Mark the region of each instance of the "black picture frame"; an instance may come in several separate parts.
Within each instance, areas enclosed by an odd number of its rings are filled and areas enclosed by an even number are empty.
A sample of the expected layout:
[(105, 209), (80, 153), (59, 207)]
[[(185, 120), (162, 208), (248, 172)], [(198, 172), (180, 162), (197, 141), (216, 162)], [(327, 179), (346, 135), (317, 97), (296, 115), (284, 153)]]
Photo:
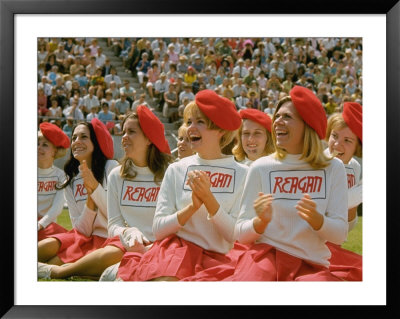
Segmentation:
[[(396, 289), (399, 283), (398, 276), (395, 272), (395, 261), (398, 254), (398, 237), (396, 233), (399, 223), (395, 201), (395, 185), (398, 174), (399, 150), (398, 143), (399, 129), (400, 95), (399, 82), (400, 5), (397, 0), (385, 1), (337, 0), (329, 4), (317, 0), (304, 1), (266, 2), (253, 5), (242, 4), (242, 6), (206, 0), (196, 4), (186, 1), (139, 0), (135, 1), (115, 0), (54, 0), (50, 1), (36, 0), (0, 0), (0, 110), (1, 150), (9, 150), (0, 159), (1, 166), (0, 181), (7, 181), (7, 187), (3, 187), (2, 195), (2, 228), (3, 240), (1, 268), (1, 304), (0, 315), (9, 318), (118, 318), (133, 317), (143, 318), (176, 317), (235, 316), (255, 316), (262, 306), (195, 306), (65, 306), (30, 306), (14, 305), (14, 246), (8, 243), (14, 243), (14, 200), (15, 172), (18, 168), (14, 164), (15, 131), (14, 100), (14, 19), (17, 14), (150, 14), (321, 14), (386, 14), (387, 28), (386, 32), (387, 54), (386, 80), (387, 84), (387, 114), (386, 118), (387, 138), (386, 142), (387, 192), (386, 200), (387, 234), (387, 275), (385, 279), (387, 284), (387, 306), (329, 306), (329, 310), (324, 306), (315, 307), (301, 306), (281, 307), (273, 306), (266, 310), (265, 315), (282, 315), (292, 314), (297, 316), (314, 315), (353, 317), (361, 315), (386, 318), (399, 317), (399, 309)], [(384, 212), (377, 212), (377, 218)], [(386, 202), (383, 197), (379, 201)]]

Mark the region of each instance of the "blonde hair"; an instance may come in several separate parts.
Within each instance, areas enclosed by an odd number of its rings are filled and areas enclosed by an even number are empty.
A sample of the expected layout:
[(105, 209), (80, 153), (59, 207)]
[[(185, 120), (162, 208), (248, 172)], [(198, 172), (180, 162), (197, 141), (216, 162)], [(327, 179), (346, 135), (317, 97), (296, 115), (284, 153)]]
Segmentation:
[[(345, 122), (341, 113), (333, 113), (328, 119), (327, 130), (325, 139), (328, 143), (332, 130), (339, 130), (348, 127), (347, 123)], [(357, 144), (356, 149), (353, 155), (357, 157), (362, 158), (362, 144), (358, 137), (357, 138)]]
[(208, 129), (215, 130), (219, 130), (224, 133), (219, 142), (219, 145), (222, 151), (228, 144), (230, 144), (235, 137), (237, 133), (237, 130), (231, 131), (226, 130), (222, 129), (219, 127), (206, 116), (204, 114), (197, 105), (194, 101), (192, 101), (185, 107), (183, 116), (185, 125), (188, 126), (187, 123), (189, 118), (192, 117), (201, 117), (205, 119), (206, 125)]
[(180, 134), (185, 135), (187, 134), (187, 126), (184, 124), (183, 124), (179, 127), (178, 132), (178, 138)]
[[(150, 170), (154, 175), (154, 182), (158, 184), (161, 183), (168, 165), (174, 161), (171, 155), (166, 153), (162, 153), (152, 142), (147, 151), (146, 159), (147, 165)], [(125, 154), (123, 158), (118, 162), (121, 164), (120, 173), (121, 178), (125, 179), (132, 180), (137, 176), (137, 172), (134, 168), (134, 164), (132, 159)], [(132, 112), (125, 115), (121, 124), (122, 129), (125, 123), (128, 119), (136, 119), (141, 130), (139, 119), (137, 113)]]
[[(314, 129), (304, 122), (305, 126), (304, 135), (303, 150), (300, 158), (309, 164), (312, 168), (317, 169), (327, 167), (330, 163), (331, 158), (327, 157), (324, 153), (324, 148), (322, 142)], [(278, 160), (282, 160), (286, 157), (287, 153), (284, 149), (278, 147), (276, 143), (276, 137), (275, 132), (272, 128), (272, 137), (275, 148), (275, 156)], [(272, 120), (273, 124), (276, 119), (276, 114), (281, 106), (287, 102), (292, 102), (291, 96), (287, 96), (279, 100), (275, 111)]]
[(38, 139), (41, 138), (43, 138), (47, 140), (56, 150), (54, 157), (54, 159), (56, 159), (61, 158), (65, 156), (68, 150), (62, 147), (58, 147), (56, 146), (47, 139), (39, 129), (38, 134)]
[[(243, 128), (243, 124), (244, 120), (243, 120), (238, 132), (238, 138), (236, 144), (233, 149), (232, 152), (235, 157), (236, 160), (240, 162), (244, 160), (246, 156), (242, 143), (241, 138)], [(265, 128), (267, 139), (263, 152), (267, 155), (271, 154), (275, 151), (275, 147), (273, 142), (271, 133)]]

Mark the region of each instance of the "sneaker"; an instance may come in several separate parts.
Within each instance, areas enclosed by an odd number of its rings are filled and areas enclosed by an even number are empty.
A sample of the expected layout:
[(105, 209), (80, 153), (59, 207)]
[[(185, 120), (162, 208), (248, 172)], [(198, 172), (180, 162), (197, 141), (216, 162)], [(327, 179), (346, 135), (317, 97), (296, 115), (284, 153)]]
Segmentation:
[(51, 279), (51, 270), (54, 266), (55, 265), (51, 265), (44, 263), (38, 262), (38, 278), (47, 279)]

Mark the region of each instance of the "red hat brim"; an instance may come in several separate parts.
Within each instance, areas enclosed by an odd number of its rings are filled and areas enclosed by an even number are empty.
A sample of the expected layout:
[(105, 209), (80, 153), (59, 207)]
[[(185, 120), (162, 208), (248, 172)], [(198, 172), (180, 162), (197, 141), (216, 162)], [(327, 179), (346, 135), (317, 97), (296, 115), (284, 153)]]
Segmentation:
[(360, 140), (362, 144), (362, 106), (359, 104), (355, 102), (345, 102), (343, 106), (343, 111), (342, 115), (344, 120), (353, 133), (360, 139)]
[(195, 97), (195, 103), (205, 115), (209, 119), (220, 128), (225, 130), (232, 131), (236, 130), (240, 127), (241, 123), (241, 118), (239, 115), (233, 102), (226, 98), (219, 95), (212, 90), (205, 89), (198, 92)]
[(239, 114), (242, 119), (248, 119), (253, 121), (261, 125), (265, 128), (271, 133), (272, 120), (271, 120), (270, 116), (269, 116), (265, 113), (256, 109), (243, 109), (239, 111)]
[(327, 119), (326, 114), (321, 102), (318, 98), (310, 89), (300, 86), (294, 86), (289, 93), (293, 104), (301, 117), (309, 126), (315, 130), (318, 135), (320, 139), (324, 139), (326, 134), (327, 124)]
[(171, 154), (170, 148), (168, 142), (165, 137), (164, 126), (157, 116), (144, 105), (138, 105), (137, 112), (139, 120), (140, 126), (145, 136), (158, 148), (160, 152), (164, 153)]
[(63, 148), (67, 149), (70, 145), (70, 141), (68, 137), (58, 126), (48, 122), (42, 122), (39, 127), (44, 137), (51, 142), (54, 146)]
[(101, 150), (107, 159), (112, 159), (114, 155), (114, 147), (113, 140), (106, 126), (106, 125), (96, 118), (91, 119), (91, 125), (92, 125), (99, 145)]

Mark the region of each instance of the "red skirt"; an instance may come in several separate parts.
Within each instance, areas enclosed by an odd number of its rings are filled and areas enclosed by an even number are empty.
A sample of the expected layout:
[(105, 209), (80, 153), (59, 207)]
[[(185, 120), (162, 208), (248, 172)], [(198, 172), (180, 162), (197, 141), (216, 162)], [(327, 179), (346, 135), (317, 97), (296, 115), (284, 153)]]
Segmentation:
[(40, 241), (44, 239), (49, 237), (49, 236), (61, 233), (65, 233), (69, 231), (56, 223), (52, 222), (45, 228), (38, 231), (38, 241)]
[(346, 281), (362, 281), (362, 255), (360, 255), (329, 242), (326, 243), (331, 252), (330, 264), (329, 268), (330, 272)]
[[(248, 246), (244, 246), (236, 245), (229, 254), (236, 254), (237, 258), (236, 264), (230, 271), (232, 274), (222, 279), (225, 281), (341, 281), (342, 279), (336, 276), (326, 267), (308, 262), (299, 258), (278, 250), (272, 246), (264, 243), (258, 243)], [(225, 272), (229, 274), (229, 271)]]
[(146, 281), (160, 277), (167, 276), (172, 277), (176, 277), (181, 280), (185, 278), (193, 276), (208, 269), (216, 268), (216, 266), (224, 264), (229, 264), (231, 261), (228, 256), (218, 253), (206, 250), (199, 246), (183, 239), (175, 235), (171, 235), (162, 240), (154, 242), (150, 250), (143, 254), (139, 253), (125, 253), (121, 261), (118, 272), (118, 276), (125, 281)]
[(75, 229), (73, 229), (68, 232), (49, 236), (58, 239), (61, 244), (60, 248), (57, 254), (60, 259), (65, 263), (69, 263), (74, 262), (89, 253), (99, 248), (102, 248), (107, 239), (96, 235), (94, 235), (87, 237), (79, 232)]

